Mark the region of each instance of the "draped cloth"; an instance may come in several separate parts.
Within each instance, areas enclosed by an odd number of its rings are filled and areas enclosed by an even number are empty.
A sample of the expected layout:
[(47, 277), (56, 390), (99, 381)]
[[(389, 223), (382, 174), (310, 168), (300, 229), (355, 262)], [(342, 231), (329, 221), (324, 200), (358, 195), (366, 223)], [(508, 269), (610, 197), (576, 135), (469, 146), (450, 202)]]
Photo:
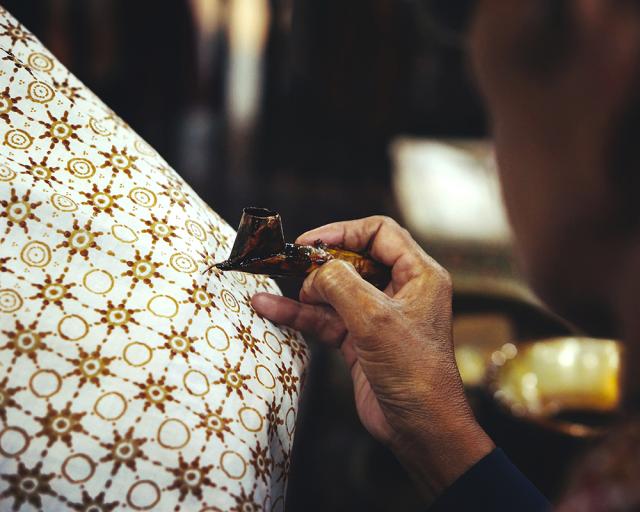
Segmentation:
[(203, 273), (212, 262), (226, 259), (236, 233), (173, 171), (163, 158), (68, 71), (45, 47), (4, 9), (0, 10), (0, 510), (80, 510), (235, 511), (282, 510), (299, 397), (308, 351), (298, 333), (278, 327), (254, 314), (249, 299), (255, 291), (279, 292), (268, 278), (237, 273)]

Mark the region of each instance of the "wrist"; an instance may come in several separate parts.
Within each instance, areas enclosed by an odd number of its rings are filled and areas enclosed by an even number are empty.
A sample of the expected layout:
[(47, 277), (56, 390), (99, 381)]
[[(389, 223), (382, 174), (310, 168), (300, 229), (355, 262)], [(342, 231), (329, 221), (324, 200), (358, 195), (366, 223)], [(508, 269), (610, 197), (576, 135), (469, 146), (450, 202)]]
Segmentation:
[(425, 422), (422, 428), (415, 429), (411, 436), (401, 436), (392, 442), (391, 449), (410, 475), (425, 499), (430, 502), (442, 493), (470, 468), (495, 448), (494, 443), (475, 420), (470, 410), (439, 420), (432, 418)]

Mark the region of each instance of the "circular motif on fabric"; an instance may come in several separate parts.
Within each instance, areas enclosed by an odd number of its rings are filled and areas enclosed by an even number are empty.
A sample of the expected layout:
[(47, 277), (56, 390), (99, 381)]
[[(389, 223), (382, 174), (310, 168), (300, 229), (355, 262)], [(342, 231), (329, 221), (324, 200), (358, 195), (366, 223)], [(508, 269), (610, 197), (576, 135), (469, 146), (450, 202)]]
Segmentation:
[(4, 141), (6, 145), (14, 149), (22, 150), (27, 149), (31, 146), (33, 142), (33, 138), (25, 131), (21, 129), (13, 129), (5, 133)]
[(214, 349), (218, 351), (225, 351), (229, 348), (230, 344), (230, 339), (228, 335), (225, 330), (221, 327), (217, 326), (213, 326), (208, 328), (205, 334), (205, 338), (209, 346)]
[(231, 272), (231, 274), (234, 280), (236, 280), (239, 284), (243, 285), (243, 286), (247, 284), (247, 277), (246, 273), (240, 272)]
[(205, 229), (197, 222), (192, 220), (187, 220), (185, 223), (185, 227), (189, 234), (201, 242), (205, 242), (207, 237)]
[(220, 296), (226, 308), (235, 313), (240, 313), (240, 306), (235, 296), (227, 289), (223, 289), (220, 294)]
[(21, 308), (23, 304), (23, 300), (19, 293), (12, 289), (2, 289), (0, 292), (0, 312), (5, 313), (12, 313), (16, 311)]
[(46, 369), (39, 370), (32, 375), (29, 380), (29, 388), (34, 395), (40, 398), (48, 398), (56, 394), (61, 388), (62, 384), (62, 380), (58, 373), (54, 370)]
[(295, 429), (296, 415), (295, 409), (292, 406), (287, 412), (286, 414), (285, 423), (286, 428), (289, 435), (292, 435)]
[(40, 165), (34, 165), (29, 168), (29, 172), (34, 178), (39, 179), (46, 180), (50, 178), (52, 174), (50, 169), (44, 166)]
[(82, 179), (88, 179), (95, 175), (96, 169), (95, 165), (89, 160), (85, 158), (73, 158), (68, 161), (67, 166), (68, 171), (72, 173), (76, 177)]
[(266, 330), (264, 334), (263, 339), (265, 343), (275, 354), (280, 355), (282, 352), (282, 345), (281, 343), (275, 334), (267, 330)]
[(177, 302), (173, 297), (166, 295), (157, 295), (148, 301), (147, 308), (150, 312), (156, 316), (164, 318), (173, 318), (177, 315), (179, 307)]
[(264, 421), (262, 416), (259, 411), (254, 408), (250, 407), (242, 407), (239, 411), (239, 416), (240, 422), (245, 429), (250, 432), (259, 432), (262, 428)]
[(93, 243), (94, 237), (92, 233), (88, 231), (83, 229), (79, 229), (71, 233), (69, 240), (69, 245), (79, 251), (86, 249)]
[(127, 502), (129, 506), (136, 510), (149, 510), (159, 503), (161, 495), (160, 487), (154, 482), (150, 480), (142, 480), (133, 484), (129, 489), (127, 493)]
[(14, 222), (19, 223), (24, 221), (29, 215), (31, 211), (29, 204), (23, 201), (17, 201), (12, 203), (7, 207), (6, 212), (8, 219)]
[(77, 210), (78, 206), (75, 201), (67, 196), (62, 195), (55, 192), (51, 197), (51, 202), (54, 207), (59, 210), (65, 212), (69, 212)]
[(147, 143), (141, 139), (137, 139), (134, 143), (134, 148), (140, 153), (146, 156), (153, 157), (156, 153), (154, 149)]
[(124, 243), (131, 244), (137, 241), (138, 237), (136, 233), (130, 228), (124, 225), (120, 224), (114, 224), (111, 229), (112, 235), (119, 241)]
[(234, 451), (226, 451), (221, 454), (220, 461), (221, 468), (229, 478), (236, 480), (243, 478), (246, 472), (247, 466), (246, 462), (240, 454)]
[(102, 119), (98, 119), (90, 116), (89, 126), (92, 131), (98, 135), (103, 136), (109, 136), (115, 134), (115, 123), (112, 117), (110, 116)]
[(0, 164), (0, 181), (2, 181), (7, 182), (12, 180), (16, 177), (16, 173), (6, 165), (2, 164), (1, 166)]
[(161, 222), (156, 222), (152, 224), (151, 229), (153, 233), (157, 236), (161, 238), (165, 237), (171, 234), (172, 232), (172, 228)]
[(101, 419), (109, 421), (114, 421), (119, 419), (123, 416), (127, 409), (127, 403), (125, 398), (120, 392), (107, 392), (100, 396), (96, 402), (95, 402), (93, 410)]
[(275, 389), (275, 379), (272, 373), (266, 366), (260, 364), (255, 367), (255, 375), (258, 382), (268, 389)]
[(9, 458), (17, 457), (26, 451), (30, 443), (28, 434), (22, 428), (16, 427), (8, 427), (1, 431), (0, 432), (0, 454)]
[(95, 472), (96, 464), (88, 455), (81, 453), (68, 456), (62, 464), (61, 471), (64, 477), (71, 483), (84, 483), (91, 479)]
[(83, 284), (86, 289), (95, 294), (106, 294), (112, 290), (115, 282), (113, 276), (107, 271), (99, 269), (93, 269), (85, 274), (83, 277)]
[(20, 255), (23, 262), (29, 266), (41, 268), (47, 266), (51, 259), (51, 251), (47, 244), (37, 241), (31, 241), (26, 244), (21, 251)]
[(123, 358), (129, 366), (140, 367), (145, 365), (152, 360), (153, 353), (151, 348), (145, 344), (140, 342), (132, 342), (125, 346), (123, 353)]
[(189, 255), (182, 253), (176, 253), (171, 256), (170, 260), (170, 264), (176, 271), (184, 273), (192, 273), (197, 271), (197, 265), (193, 259)]
[(98, 208), (103, 210), (108, 208), (113, 205), (113, 197), (106, 193), (102, 192), (98, 192), (92, 196), (92, 200), (94, 205)]
[(57, 329), (59, 335), (64, 339), (70, 341), (78, 341), (84, 338), (89, 333), (89, 325), (81, 316), (74, 314), (65, 316), (59, 321)]
[(39, 103), (47, 103), (53, 99), (55, 95), (55, 92), (53, 88), (44, 82), (38, 81), (34, 81), (29, 84), (27, 92), (28, 97), (33, 101)]
[(156, 205), (157, 201), (157, 197), (151, 190), (141, 187), (135, 187), (130, 190), (128, 197), (136, 204), (143, 207), (147, 208), (151, 208)]
[(183, 377), (183, 384), (190, 394), (197, 396), (204, 396), (209, 392), (210, 386), (207, 378), (205, 374), (197, 370), (188, 370)]
[(28, 57), (27, 61), (29, 66), (39, 71), (48, 72), (52, 70), (54, 66), (53, 60), (47, 56), (39, 52), (32, 52)]
[(189, 442), (191, 435), (189, 430), (185, 423), (178, 419), (172, 418), (163, 421), (158, 429), (157, 436), (158, 443), (163, 447), (169, 449), (180, 449), (187, 445)]

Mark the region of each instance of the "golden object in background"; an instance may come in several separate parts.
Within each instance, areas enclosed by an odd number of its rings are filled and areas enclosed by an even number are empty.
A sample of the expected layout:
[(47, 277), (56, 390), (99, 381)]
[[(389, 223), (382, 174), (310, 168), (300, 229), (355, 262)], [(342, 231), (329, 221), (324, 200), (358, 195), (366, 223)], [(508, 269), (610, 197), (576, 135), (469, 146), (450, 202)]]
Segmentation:
[(602, 425), (589, 425), (571, 418), (600, 415), (601, 420), (617, 412), (621, 400), (620, 379), (620, 359), (622, 348), (617, 341), (575, 337), (562, 337), (526, 343), (518, 346), (510, 345), (505, 353), (504, 348), (493, 353), (488, 386), (496, 400), (516, 415), (574, 436), (591, 436), (602, 432)]

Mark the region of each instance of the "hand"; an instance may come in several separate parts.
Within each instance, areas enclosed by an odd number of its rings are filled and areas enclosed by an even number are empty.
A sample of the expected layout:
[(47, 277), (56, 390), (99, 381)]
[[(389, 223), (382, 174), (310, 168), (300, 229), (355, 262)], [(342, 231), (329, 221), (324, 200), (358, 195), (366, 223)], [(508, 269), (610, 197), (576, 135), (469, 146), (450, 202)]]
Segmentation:
[(320, 341), (340, 350), (351, 372), (358, 414), (365, 428), (376, 438), (389, 446), (418, 483), (425, 496), (433, 498), (493, 448), (493, 444), (477, 424), (467, 403), (455, 360), (452, 342), (451, 283), (448, 273), (423, 251), (407, 232), (392, 220), (384, 217), (372, 217), (364, 219), (331, 224), (308, 232), (298, 238), (297, 243), (310, 244), (319, 239), (327, 244), (355, 251), (369, 250), (371, 257), (392, 268), (392, 280), (382, 292), (362, 279), (350, 264), (337, 260), (330, 261), (308, 276), (303, 285), (298, 302), (287, 298), (261, 293), (254, 296), (253, 307), (260, 314), (274, 321), (311, 335)]

